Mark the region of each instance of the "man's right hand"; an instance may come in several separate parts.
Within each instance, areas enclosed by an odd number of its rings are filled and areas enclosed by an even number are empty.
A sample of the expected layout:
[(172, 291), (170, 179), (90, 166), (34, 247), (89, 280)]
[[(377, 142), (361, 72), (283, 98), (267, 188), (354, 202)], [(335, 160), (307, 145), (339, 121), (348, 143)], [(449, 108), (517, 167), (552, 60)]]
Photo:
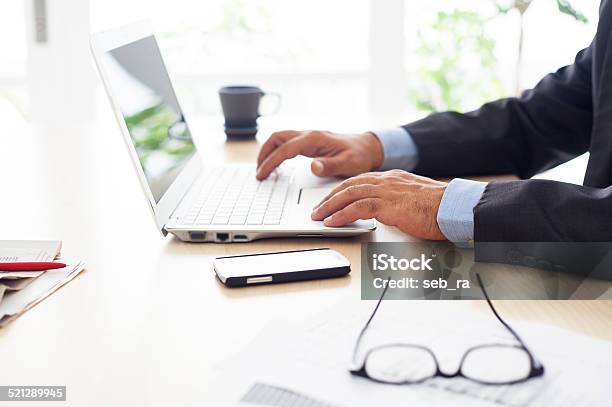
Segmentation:
[(288, 131), (274, 132), (261, 148), (257, 161), (258, 166), (256, 176), (260, 180), (264, 179), (285, 160), (301, 155), (314, 158), (311, 165), (312, 172), (318, 176), (335, 176), (348, 177), (371, 171), (380, 167), (385, 159), (382, 145), (376, 136), (371, 132), (356, 135), (342, 136), (326, 131)]

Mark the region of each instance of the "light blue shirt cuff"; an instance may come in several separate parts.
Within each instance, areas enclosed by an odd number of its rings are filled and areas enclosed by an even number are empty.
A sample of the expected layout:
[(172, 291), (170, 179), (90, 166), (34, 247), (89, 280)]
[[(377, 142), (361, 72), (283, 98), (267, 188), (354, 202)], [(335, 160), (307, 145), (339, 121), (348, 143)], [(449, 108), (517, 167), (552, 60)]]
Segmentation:
[(373, 132), (380, 141), (383, 147), (384, 155), (384, 160), (382, 166), (378, 169), (382, 171), (393, 169), (401, 169), (407, 171), (411, 171), (415, 169), (418, 162), (418, 151), (413, 139), (405, 128), (397, 127), (399, 128), (377, 131)]
[(481, 198), (488, 183), (455, 178), (449, 183), (443, 195), (437, 215), (437, 221), (441, 231), (448, 240), (461, 246), (469, 246), (473, 244), (474, 232), (474, 209)]

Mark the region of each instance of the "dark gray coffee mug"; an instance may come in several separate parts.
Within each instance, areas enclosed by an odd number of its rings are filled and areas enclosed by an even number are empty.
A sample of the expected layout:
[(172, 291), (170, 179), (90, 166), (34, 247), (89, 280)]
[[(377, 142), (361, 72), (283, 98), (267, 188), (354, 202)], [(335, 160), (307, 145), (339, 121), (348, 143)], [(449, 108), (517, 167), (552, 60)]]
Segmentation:
[(259, 110), (260, 102), (264, 96), (272, 96), (277, 98), (278, 102), (276, 107), (272, 113), (274, 113), (280, 108), (280, 95), (275, 93), (265, 92), (256, 86), (224, 86), (219, 91), (219, 96), (225, 120), (225, 131), (228, 138), (238, 138), (245, 139), (255, 137), (258, 129), (257, 122), (258, 117), (262, 115)]

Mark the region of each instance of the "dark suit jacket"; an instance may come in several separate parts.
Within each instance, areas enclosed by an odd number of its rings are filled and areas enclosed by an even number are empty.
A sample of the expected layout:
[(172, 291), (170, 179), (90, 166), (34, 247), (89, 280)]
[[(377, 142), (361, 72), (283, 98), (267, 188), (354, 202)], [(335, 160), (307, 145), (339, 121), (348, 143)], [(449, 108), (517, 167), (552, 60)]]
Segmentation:
[[(475, 225), (474, 236), (476, 242), (569, 242), (612, 241), (612, 0), (603, 0), (600, 6), (600, 19), (596, 35), (590, 46), (578, 53), (574, 63), (544, 77), (534, 89), (525, 91), (521, 97), (504, 99), (486, 104), (478, 110), (464, 114), (453, 112), (435, 113), (423, 119), (404, 126), (413, 137), (419, 152), (419, 163), (414, 172), (430, 176), (460, 176), (484, 174), (514, 174), (524, 179), (569, 160), (588, 151), (590, 156), (583, 186), (545, 180), (527, 180), (489, 183), (474, 212)], [(529, 245), (523, 245), (524, 254), (530, 255)]]

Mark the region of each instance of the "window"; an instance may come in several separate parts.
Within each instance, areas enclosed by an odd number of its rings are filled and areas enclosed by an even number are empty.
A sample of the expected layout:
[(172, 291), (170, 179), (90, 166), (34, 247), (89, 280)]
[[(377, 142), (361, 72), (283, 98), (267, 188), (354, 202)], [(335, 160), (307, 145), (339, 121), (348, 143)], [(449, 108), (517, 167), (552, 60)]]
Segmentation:
[(283, 95), (282, 113), (286, 115), (328, 112), (364, 111), (367, 105), (367, 74), (369, 63), (369, 4), (367, 0), (339, 1), (314, 0), (307, 2), (292, 0), (229, 0), (156, 2), (136, 1), (126, 10), (122, 1), (105, 1), (92, 2), (92, 28), (117, 25), (116, 15), (121, 11), (123, 20), (134, 21), (148, 13), (160, 37), (160, 45), (184, 104), (200, 113), (217, 113), (219, 109), (217, 88), (229, 83), (255, 84)]
[[(129, 0), (72, 0), (69, 4), (45, 2), (54, 23), (62, 19), (86, 24), (88, 12), (92, 32), (144, 19), (151, 19), (159, 35), (161, 45), (185, 109), (198, 114), (219, 115), (217, 89), (224, 84), (249, 83), (284, 95), (279, 120), (305, 127), (327, 125), (325, 121), (313, 121), (322, 117), (347, 118), (346, 122), (359, 121), (373, 113), (398, 113), (380, 124), (392, 125), (418, 117), (433, 109), (453, 108), (463, 110), (476, 107), (486, 100), (515, 93), (518, 15), (515, 11), (501, 16), (494, 4), (507, 4), (513, 0), (493, 0), (420, 2), (404, 0), (310, 0), (179, 0), (165, 1)], [(546, 73), (571, 62), (576, 52), (590, 43), (596, 27), (599, 2), (594, 0), (572, 0), (571, 4), (589, 19), (586, 24), (558, 11), (556, 0), (533, 0), (524, 18), (525, 42), (520, 80), (524, 87), (531, 87)], [(0, 18), (0, 97), (17, 88), (24, 89), (27, 63), (26, 31), (24, 2), (10, 1), (3, 4)], [(65, 58), (60, 55), (46, 65), (58, 76), (67, 70), (53, 66), (74, 57), (90, 65), (88, 49)], [(73, 23), (54, 27), (55, 38), (74, 38)], [(38, 76), (49, 75), (39, 62), (30, 60)], [(62, 83), (54, 76), (53, 80), (29, 79), (27, 83)], [(70, 53), (74, 46), (58, 46), (54, 54)], [(83, 75), (82, 80), (100, 86), (96, 78)], [(452, 41), (460, 37), (464, 41), (460, 51)], [(74, 78), (69, 76), (64, 83), (72, 84)], [(81, 41), (77, 47), (86, 47), (86, 41)], [(88, 31), (80, 27), (79, 36)]]
[(0, 54), (0, 83), (4, 84), (9, 83), (15, 83), (23, 80), (26, 73), (26, 60), (25, 19), (24, 4), (19, 1), (3, 2), (0, 14), (0, 48), (2, 51)]
[(456, 0), (445, 0), (433, 2), (405, 2), (406, 64), (409, 73), (407, 82), (410, 88), (414, 106), (421, 110), (472, 110), (488, 100), (517, 94), (517, 78), (521, 89), (532, 88), (546, 74), (572, 62), (576, 53), (589, 45), (595, 33), (598, 17), (598, 0), (575, 0), (571, 2), (588, 20), (585, 24), (559, 11), (556, 0), (532, 0), (524, 16), (524, 43), (520, 68), (517, 75), (517, 60), (520, 26), (519, 12), (515, 10), (502, 14), (497, 7), (512, 4), (515, 0), (484, 0), (467, 2)]
[(6, 107), (13, 113), (15, 112), (14, 108), (17, 107), (18, 111), (22, 111), (25, 103), (26, 93), (25, 89), (26, 65), (26, 40), (24, 4), (20, 1), (3, 2), (0, 14), (0, 55), (0, 112), (7, 114)]

